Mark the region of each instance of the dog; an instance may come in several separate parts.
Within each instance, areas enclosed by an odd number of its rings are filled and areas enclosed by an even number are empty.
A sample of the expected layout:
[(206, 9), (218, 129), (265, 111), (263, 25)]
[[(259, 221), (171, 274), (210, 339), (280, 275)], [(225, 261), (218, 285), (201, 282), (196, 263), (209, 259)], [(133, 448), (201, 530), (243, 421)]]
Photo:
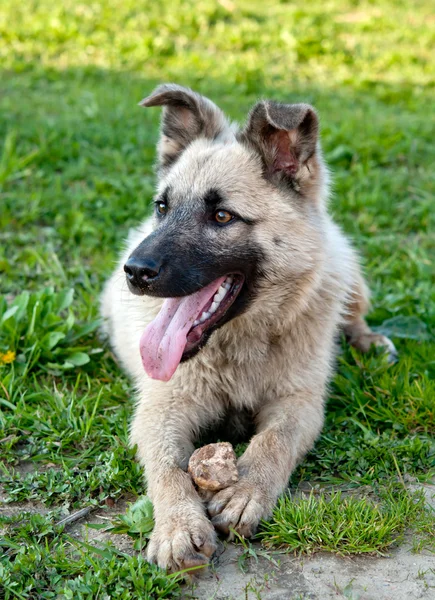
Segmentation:
[[(130, 436), (144, 470), (155, 513), (155, 525), (147, 550), (148, 560), (172, 571), (208, 563), (216, 548), (216, 531), (228, 534), (231, 528), (246, 538), (254, 533), (261, 519), (269, 517), (278, 498), (286, 488), (292, 471), (313, 445), (322, 428), (326, 390), (332, 372), (339, 333), (343, 332), (352, 345), (365, 353), (373, 345), (385, 347), (391, 359), (396, 352), (391, 340), (372, 331), (363, 319), (368, 309), (368, 295), (355, 250), (327, 212), (328, 176), (319, 141), (319, 119), (314, 108), (306, 104), (285, 104), (264, 100), (253, 106), (242, 129), (231, 123), (212, 101), (184, 87), (165, 83), (140, 103), (144, 107), (163, 107), (157, 166), (158, 182), (153, 214), (129, 236), (127, 247), (102, 296), (102, 315), (114, 352), (135, 383), (138, 401)], [(238, 460), (239, 482), (216, 493), (205, 507), (186, 469), (195, 444), (205, 431), (224, 426), (234, 437), (253, 434), (245, 452)]]

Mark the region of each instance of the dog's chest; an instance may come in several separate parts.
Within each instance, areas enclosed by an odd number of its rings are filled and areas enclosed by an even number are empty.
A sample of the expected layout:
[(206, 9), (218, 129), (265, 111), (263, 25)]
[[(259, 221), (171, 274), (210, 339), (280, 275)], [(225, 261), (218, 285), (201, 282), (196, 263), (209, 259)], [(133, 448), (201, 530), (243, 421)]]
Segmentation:
[(188, 377), (186, 377), (196, 396), (199, 392), (203, 398), (207, 398), (216, 403), (225, 411), (229, 410), (242, 411), (247, 410), (255, 412), (270, 396), (271, 389), (276, 387), (272, 380), (276, 371), (273, 356), (260, 353), (255, 349), (243, 356), (240, 352), (236, 355), (229, 352), (204, 352), (190, 367)]

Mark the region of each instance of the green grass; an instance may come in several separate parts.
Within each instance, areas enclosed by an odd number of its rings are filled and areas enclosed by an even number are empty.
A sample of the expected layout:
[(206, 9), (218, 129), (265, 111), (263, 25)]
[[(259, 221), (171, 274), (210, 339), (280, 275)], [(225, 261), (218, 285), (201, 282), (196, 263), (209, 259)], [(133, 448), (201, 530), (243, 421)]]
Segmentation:
[[(140, 470), (127, 443), (128, 424), (132, 411), (132, 391), (109, 350), (97, 337), (98, 295), (129, 230), (148, 213), (154, 185), (153, 165), (160, 111), (138, 109), (137, 104), (158, 82), (171, 81), (189, 85), (217, 100), (233, 119), (243, 120), (250, 106), (260, 97), (312, 102), (321, 114), (323, 147), (335, 181), (331, 210), (361, 253), (372, 292), (371, 324), (392, 336), (401, 355), (397, 364), (388, 367), (376, 351), (365, 357), (344, 346), (330, 391), (325, 429), (317, 445), (292, 478), (293, 485), (306, 480), (348, 488), (387, 488), (399, 479), (428, 480), (435, 474), (435, 291), (433, 269), (435, 250), (433, 195), (435, 190), (433, 130), (430, 112), (434, 90), (432, 4), (427, 0), (417, 2), (336, 0), (305, 2), (164, 1), (159, 3), (110, 0), (90, 4), (33, 0), (24, 4), (0, 2), (0, 286), (0, 478), (9, 501), (43, 502), (54, 509), (72, 510), (145, 493)], [(139, 585), (150, 585), (149, 594), (176, 594), (177, 583), (145, 565), (140, 556), (115, 558), (111, 547), (96, 552), (72, 542), (66, 530), (54, 529), (55, 512), (41, 518), (48, 532), (41, 537), (24, 529), (33, 521), (23, 516), (22, 523), (4, 523), (6, 538), (14, 542), (1, 559), (0, 581), (10, 598), (95, 597), (116, 593), (121, 599), (144, 593)], [(360, 501), (347, 500), (351, 517), (387, 516), (363, 497)], [(368, 545), (381, 552), (396, 538), (396, 530), (386, 528), (377, 538), (371, 524), (367, 527)], [(303, 514), (304, 504), (297, 504), (275, 520), (278, 525)], [(113, 574), (113, 583), (98, 575), (95, 586), (87, 580), (90, 570)], [(113, 523), (138, 540), (132, 524)], [(44, 560), (48, 565), (44, 575), (36, 577)], [(142, 584), (132, 573), (143, 572)]]
[(0, 577), (2, 596), (7, 600), (18, 598), (53, 598), (91, 600), (106, 595), (113, 598), (150, 600), (180, 597), (180, 575), (166, 575), (156, 567), (148, 564), (140, 554), (133, 556), (123, 553), (108, 545), (103, 549), (79, 541), (63, 533), (63, 528), (53, 525), (53, 513), (44, 516), (24, 513), (16, 518), (2, 519), (6, 530), (2, 543), (5, 554), (0, 567)]
[(424, 495), (420, 492), (411, 493), (405, 489), (383, 489), (380, 498), (377, 502), (352, 496), (344, 497), (340, 491), (326, 497), (323, 493), (317, 497), (313, 494), (300, 498), (283, 497), (278, 502), (270, 522), (265, 522), (259, 536), (268, 547), (276, 546), (295, 553), (312, 553), (318, 551), (326, 551), (341, 554), (379, 554), (387, 552), (391, 546), (401, 540), (406, 528), (411, 528), (424, 539), (423, 546), (435, 548), (435, 540), (433, 532), (425, 536), (428, 519), (433, 521), (433, 511), (426, 507)]
[(91, 525), (89, 527), (114, 534), (126, 534), (135, 539), (134, 550), (144, 550), (154, 527), (154, 515), (153, 506), (151, 500), (146, 496), (137, 500), (134, 504), (130, 504), (125, 514), (118, 515), (110, 525), (100, 524)]

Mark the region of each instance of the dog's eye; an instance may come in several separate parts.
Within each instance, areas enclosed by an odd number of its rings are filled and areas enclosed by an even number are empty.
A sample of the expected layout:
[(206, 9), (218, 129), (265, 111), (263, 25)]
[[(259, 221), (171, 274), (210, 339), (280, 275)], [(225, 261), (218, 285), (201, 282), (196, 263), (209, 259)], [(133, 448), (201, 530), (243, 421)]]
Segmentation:
[(165, 215), (167, 213), (168, 207), (167, 209), (167, 204), (164, 202), (157, 202), (156, 205), (157, 212), (161, 215)]
[(230, 222), (230, 221), (234, 219), (233, 215), (227, 211), (223, 210), (218, 210), (214, 215), (214, 220), (220, 224), (226, 224)]

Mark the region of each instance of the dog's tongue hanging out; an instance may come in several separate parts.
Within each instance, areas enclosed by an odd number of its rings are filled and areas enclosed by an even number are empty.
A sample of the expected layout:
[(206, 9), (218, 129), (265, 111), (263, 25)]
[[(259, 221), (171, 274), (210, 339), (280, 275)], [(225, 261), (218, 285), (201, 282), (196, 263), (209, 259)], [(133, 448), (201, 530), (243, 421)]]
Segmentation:
[(225, 279), (225, 277), (221, 277), (194, 294), (180, 298), (170, 298), (165, 300), (159, 314), (146, 328), (140, 340), (140, 351), (143, 365), (146, 372), (151, 378), (165, 381), (169, 381), (179, 365), (187, 344), (187, 336), (194, 323)]

